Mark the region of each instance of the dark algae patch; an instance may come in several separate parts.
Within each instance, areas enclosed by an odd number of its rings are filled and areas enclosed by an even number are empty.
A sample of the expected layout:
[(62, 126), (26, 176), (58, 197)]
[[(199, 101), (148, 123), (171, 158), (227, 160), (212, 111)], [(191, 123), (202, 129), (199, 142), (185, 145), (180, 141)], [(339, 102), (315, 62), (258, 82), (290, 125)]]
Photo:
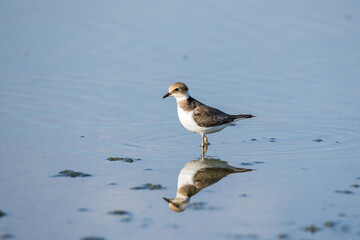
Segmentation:
[(291, 237), (289, 235), (284, 233), (280, 233), (279, 235), (278, 233), (278, 239), (288, 239)]
[(109, 214), (118, 215), (127, 215), (131, 214), (127, 211), (121, 210), (116, 210), (109, 212)]
[(307, 226), (303, 228), (304, 231), (309, 233), (314, 234), (322, 230), (331, 229), (335, 229), (336, 227), (339, 223), (334, 221), (325, 221), (324, 223), (323, 221), (322, 227), (314, 225)]
[(70, 170), (64, 170), (60, 172), (56, 175), (54, 176), (61, 177), (73, 177), (71, 178), (80, 177), (89, 177), (93, 175), (81, 172), (78, 172)]
[(353, 194), (353, 192), (349, 190), (337, 190), (334, 192), (338, 193), (343, 194)]
[(78, 211), (81, 212), (87, 212), (90, 210), (87, 208), (78, 208)]
[(114, 211), (110, 211), (109, 214), (116, 216), (118, 216), (122, 218), (120, 219), (124, 222), (129, 222), (131, 219), (132, 215), (129, 211), (121, 210), (112, 210)]
[(6, 234), (2, 234), (0, 237), (0, 239), (10, 239), (14, 238), (14, 235), (9, 233), (4, 233)]
[(302, 229), (306, 232), (309, 232), (313, 234), (314, 234), (319, 231), (320, 231), (320, 228), (314, 225), (310, 225), (312, 226), (307, 226)]
[(321, 142), (325, 140), (319, 138), (317, 139), (312, 140), (315, 142)]
[(140, 158), (136, 158), (122, 157), (110, 157), (105, 160), (112, 161), (118, 161), (130, 163), (134, 163), (133, 162), (141, 160)]
[(166, 189), (166, 188), (159, 184), (155, 184), (147, 183), (148, 184), (144, 184), (140, 186), (137, 186), (130, 189), (134, 190), (157, 190)]
[(337, 223), (332, 221), (327, 221), (323, 223), (323, 226), (327, 228), (334, 228), (335, 227)]
[(256, 240), (260, 239), (259, 236), (260, 235), (254, 234), (229, 234), (231, 235), (227, 235), (227, 239), (234, 240)]
[(80, 240), (107, 240), (105, 238), (97, 236), (87, 236), (89, 237), (85, 237)]

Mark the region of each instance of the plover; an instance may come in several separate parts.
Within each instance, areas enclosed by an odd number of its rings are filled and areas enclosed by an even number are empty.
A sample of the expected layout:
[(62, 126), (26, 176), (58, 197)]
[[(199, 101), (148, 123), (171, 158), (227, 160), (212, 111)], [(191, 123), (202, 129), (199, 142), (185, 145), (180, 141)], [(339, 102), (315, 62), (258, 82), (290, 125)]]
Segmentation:
[(201, 159), (193, 161), (188, 162), (180, 172), (178, 178), (177, 192), (176, 197), (171, 199), (162, 198), (169, 203), (169, 207), (172, 211), (179, 212), (184, 211), (189, 204), (190, 198), (196, 194), (203, 189), (219, 181), (224, 177), (230, 174), (235, 173), (241, 173), (251, 171), (254, 169), (239, 168), (228, 165), (227, 162), (216, 159), (201, 158)]
[(230, 125), (234, 125), (234, 122), (240, 120), (255, 117), (250, 114), (245, 114), (231, 115), (223, 112), (215, 108), (206, 105), (198, 101), (190, 96), (188, 87), (184, 83), (180, 82), (176, 82), (170, 85), (169, 90), (163, 97), (164, 98), (171, 96), (175, 97), (177, 102), (177, 110), (179, 119), (182, 125), (188, 130), (192, 132), (198, 133), (202, 135), (202, 142), (201, 146), (203, 147), (209, 145), (208, 140), (205, 134), (214, 133), (220, 131), (226, 127)]

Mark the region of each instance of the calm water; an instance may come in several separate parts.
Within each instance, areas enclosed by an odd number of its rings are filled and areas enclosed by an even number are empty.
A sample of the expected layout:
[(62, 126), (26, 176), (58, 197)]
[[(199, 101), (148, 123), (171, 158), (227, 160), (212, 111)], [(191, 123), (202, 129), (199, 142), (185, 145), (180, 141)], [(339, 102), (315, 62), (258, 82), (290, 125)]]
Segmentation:
[[(356, 1), (226, 1), (111, 1), (4, 1), (0, 2), (0, 210), (7, 215), (0, 217), (0, 238), (27, 239), (80, 239), (97, 236), (106, 239), (358, 239), (360, 235), (360, 26), (360, 3)], [(174, 99), (162, 99), (170, 84), (181, 80), (188, 85), (192, 96), (207, 104), (231, 113), (251, 113), (258, 117), (242, 121), (238, 125), (208, 136), (211, 143), (205, 157), (230, 166), (257, 170), (240, 174), (234, 173), (205, 188), (191, 198), (188, 209), (181, 213), (171, 211), (163, 198), (175, 198), (179, 173), (201, 158), (201, 136), (184, 130), (178, 121)], [(65, 169), (90, 173), (92, 177), (53, 177)], [(131, 163), (120, 161), (107, 161), (109, 157), (141, 158)], [(159, 190), (131, 189), (149, 183)]]

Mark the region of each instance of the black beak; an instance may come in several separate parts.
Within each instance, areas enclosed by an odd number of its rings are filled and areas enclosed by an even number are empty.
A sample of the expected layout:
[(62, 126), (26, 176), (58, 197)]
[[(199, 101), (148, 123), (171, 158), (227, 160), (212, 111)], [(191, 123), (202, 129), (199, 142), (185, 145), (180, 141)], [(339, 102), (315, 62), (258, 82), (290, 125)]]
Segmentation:
[(170, 96), (172, 94), (168, 93), (164, 95), (163, 98), (163, 99)]
[(163, 198), (166, 202), (171, 203), (171, 200), (167, 198), (163, 197)]

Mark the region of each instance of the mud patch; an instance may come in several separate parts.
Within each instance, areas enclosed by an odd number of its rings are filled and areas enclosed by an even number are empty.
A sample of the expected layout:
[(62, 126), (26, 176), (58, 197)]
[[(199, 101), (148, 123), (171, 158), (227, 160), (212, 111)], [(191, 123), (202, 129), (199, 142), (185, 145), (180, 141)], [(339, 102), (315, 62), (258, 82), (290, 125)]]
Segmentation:
[(233, 235), (228, 235), (227, 238), (233, 240), (255, 240), (259, 239), (259, 236), (256, 234), (231, 234)]
[(93, 175), (90, 174), (81, 172), (77, 172), (72, 170), (64, 170), (60, 172), (54, 177), (73, 177), (71, 178), (80, 177), (89, 177)]
[(112, 161), (118, 161), (122, 162), (133, 163), (133, 162), (141, 160), (140, 158), (136, 158), (124, 157), (110, 157), (105, 160)]
[(123, 222), (130, 222), (132, 217), (132, 214), (130, 212), (123, 210), (114, 210), (110, 212), (109, 213), (109, 214), (120, 217), (120, 220)]
[(320, 229), (320, 228), (315, 225), (310, 225), (312, 226), (307, 226), (302, 229), (306, 232), (311, 232), (309, 233), (314, 234), (322, 229)]
[(140, 186), (137, 186), (130, 189), (132, 190), (156, 190), (167, 189), (160, 184), (156, 184), (146, 183), (148, 184), (144, 184)]
[(105, 238), (97, 236), (88, 236), (90, 237), (85, 237), (80, 240), (105, 240)]
[(78, 208), (78, 212), (86, 212), (91, 211), (87, 208)]
[(336, 190), (335, 193), (344, 194), (351, 195), (349, 194), (354, 194), (352, 191), (348, 190)]
[(6, 234), (2, 234), (0, 237), (0, 239), (10, 239), (14, 238), (14, 235), (9, 233), (4, 233)]
[(336, 222), (330, 221), (325, 221), (323, 224), (324, 227), (327, 228), (333, 228), (338, 224)]
[(289, 235), (284, 233), (280, 233), (279, 235), (278, 233), (278, 239), (288, 239), (291, 237)]

